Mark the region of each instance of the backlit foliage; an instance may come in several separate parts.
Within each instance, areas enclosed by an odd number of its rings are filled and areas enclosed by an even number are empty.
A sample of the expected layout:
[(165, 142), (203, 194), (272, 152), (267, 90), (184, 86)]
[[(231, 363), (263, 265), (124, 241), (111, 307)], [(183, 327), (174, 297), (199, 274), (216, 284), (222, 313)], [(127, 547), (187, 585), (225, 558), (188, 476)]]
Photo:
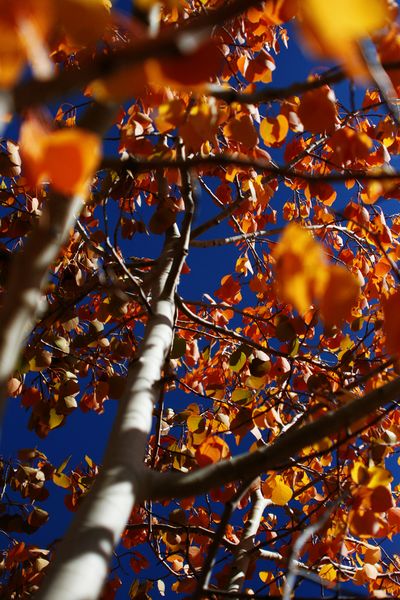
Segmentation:
[[(274, 0), (239, 4), (238, 0), (166, 1), (140, 0), (131, 16), (119, 14), (106, 0), (0, 0), (0, 85), (5, 98), (13, 97), (1, 117), (6, 128), (0, 154), (0, 282), (4, 301), (13, 268), (13, 258), (35, 229), (51, 194), (83, 197), (83, 210), (55, 260), (44, 293), (48, 306), (38, 315), (8, 386), (8, 394), (37, 436), (37, 449), (21, 449), (17, 457), (4, 456), (0, 464), (2, 558), (1, 593), (12, 600), (32, 597), (44, 577), (55, 547), (36, 547), (35, 534), (51, 517), (51, 496), (62, 492), (67, 509), (76, 512), (102, 468), (88, 454), (72, 461), (74, 439), (61, 466), (40, 450), (42, 438), (53, 436), (81, 412), (104, 413), (106, 403), (120, 401), (129, 365), (138, 358), (138, 349), (149, 314), (150, 292), (157, 274), (158, 239), (185, 217), (184, 184), (179, 166), (189, 170), (196, 201), (196, 218), (178, 292), (174, 342), (159, 385), (162, 389), (144, 459), (150, 470), (188, 473), (279, 442), (290, 431), (314, 422), (399, 377), (400, 303), (399, 125), (396, 99), (400, 91), (400, 34), (395, 0)], [(397, 452), (400, 424), (396, 398), (369, 413), (339, 426), (313, 444), (304, 438), (302, 450), (259, 476), (237, 501), (236, 495), (242, 483), (237, 481), (177, 500), (149, 501), (133, 509), (102, 598), (112, 600), (125, 583), (128, 554), (130, 598), (202, 597), (198, 587), (213, 542), (219, 535), (219, 549), (208, 586), (212, 590), (232, 590), (232, 568), (257, 499), (266, 500), (247, 554), (245, 588), (266, 598), (283, 596), (288, 570), (296, 569), (299, 596), (323, 588), (327, 598), (349, 587), (379, 597), (400, 595), (399, 558), (393, 549), (400, 533), (400, 515)], [(116, 102), (118, 109), (101, 154), (101, 138), (81, 120), (85, 108), (95, 101)], [(281, 73), (281, 59), (288, 52), (300, 62), (298, 43), (318, 63), (299, 84), (295, 72)], [(237, 510), (221, 530), (222, 513), (234, 498)], [(296, 541), (312, 525), (316, 527), (293, 555)]]

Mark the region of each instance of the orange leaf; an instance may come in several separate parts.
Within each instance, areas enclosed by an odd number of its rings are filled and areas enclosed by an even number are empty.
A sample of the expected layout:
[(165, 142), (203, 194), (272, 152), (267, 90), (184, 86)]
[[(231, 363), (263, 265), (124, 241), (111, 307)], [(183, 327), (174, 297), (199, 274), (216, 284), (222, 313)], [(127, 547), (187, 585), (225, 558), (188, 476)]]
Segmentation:
[(253, 23), (259, 23), (261, 20), (265, 20), (268, 25), (279, 25), (291, 19), (296, 13), (298, 0), (270, 0), (265, 3), (262, 9), (260, 9), (253, 7), (247, 11), (246, 16), (249, 21)]
[(314, 298), (322, 295), (328, 275), (327, 267), (321, 247), (306, 230), (295, 223), (290, 223), (286, 228), (274, 252), (276, 279), (279, 294), (284, 301), (289, 302), (301, 313), (306, 311), (310, 306)]
[(372, 546), (374, 547), (370, 547), (365, 551), (364, 558), (364, 562), (367, 563), (371, 564), (375, 564), (380, 561), (382, 553), (381, 549), (377, 546)]
[(328, 271), (328, 281), (320, 301), (320, 308), (322, 317), (325, 323), (328, 327), (340, 323), (351, 316), (351, 310), (356, 303), (358, 299), (360, 291), (360, 286), (354, 275), (344, 267), (337, 265), (331, 265)]
[(152, 72), (150, 62), (145, 60), (143, 63), (120, 69), (117, 72), (106, 78), (93, 81), (86, 89), (85, 95), (91, 95), (101, 101), (107, 101), (112, 100), (121, 102), (130, 97), (141, 96), (145, 93), (149, 78)]
[(67, 195), (82, 192), (91, 178), (100, 160), (101, 154), (100, 139), (93, 133), (77, 128), (60, 130), (52, 133), (47, 139), (44, 145), (43, 158), (44, 167), (55, 189)]
[(159, 84), (163, 82), (181, 85), (185, 87), (189, 86), (191, 87), (206, 83), (211, 79), (219, 75), (223, 65), (223, 55), (218, 45), (215, 40), (211, 38), (191, 52), (185, 53), (176, 58), (164, 58), (159, 61), (152, 61), (152, 65), (153, 75), (152, 80)]
[(377, 535), (379, 531), (380, 525), (376, 515), (372, 510), (368, 510), (362, 513), (356, 512), (352, 514), (350, 526), (350, 531), (354, 534), (360, 536), (364, 536), (368, 537)]
[(185, 123), (180, 128), (180, 133), (188, 150), (199, 150), (204, 142), (212, 142), (215, 138), (218, 129), (217, 116), (213, 106), (206, 102), (201, 102), (191, 108)]
[(393, 500), (391, 492), (389, 488), (383, 485), (378, 485), (373, 491), (370, 499), (372, 511), (381, 513), (386, 511), (393, 506)]
[(95, 43), (102, 35), (106, 27), (110, 22), (110, 13), (105, 2), (102, 0), (59, 0), (54, 4), (56, 9), (56, 13), (55, 17), (64, 30), (68, 38), (75, 44), (85, 46), (89, 43)]
[(221, 279), (221, 287), (215, 292), (218, 297), (225, 302), (229, 304), (236, 304), (242, 300), (241, 290), (241, 286), (239, 282), (234, 279), (231, 275), (227, 275)]
[(250, 148), (254, 147), (258, 141), (258, 137), (257, 132), (249, 115), (243, 114), (237, 116), (229, 121), (224, 127), (223, 131), (225, 136), (234, 142), (238, 142), (244, 145), (245, 147)]
[(219, 461), (229, 456), (230, 452), (228, 444), (221, 438), (217, 436), (209, 436), (196, 450), (196, 457), (197, 463), (201, 466), (205, 466)]
[(281, 114), (276, 117), (268, 117), (262, 120), (260, 126), (260, 133), (263, 140), (266, 146), (278, 146), (282, 144), (288, 133), (289, 129), (289, 124), (287, 118)]
[(78, 128), (69, 128), (48, 132), (45, 126), (34, 119), (28, 119), (21, 128), (21, 153), (27, 177), (34, 185), (50, 180), (54, 189), (61, 193), (68, 195), (83, 193), (99, 162), (101, 154), (100, 140), (94, 133)]
[(337, 111), (335, 94), (326, 84), (320, 88), (307, 92), (302, 96), (297, 113), (305, 129), (312, 133), (334, 132), (337, 121)]
[(172, 99), (170, 102), (162, 104), (158, 107), (158, 116), (154, 120), (158, 130), (161, 134), (174, 129), (179, 125), (183, 123), (185, 115), (185, 103), (180, 99)]
[(371, 138), (364, 133), (356, 131), (348, 127), (345, 127), (335, 132), (329, 141), (329, 145), (333, 151), (330, 160), (339, 166), (353, 166), (358, 161), (364, 161), (369, 157), (373, 144)]
[(254, 59), (250, 60), (245, 70), (245, 76), (248, 81), (252, 83), (257, 82), (269, 83), (272, 79), (272, 73), (275, 69), (275, 62), (272, 56), (263, 49)]

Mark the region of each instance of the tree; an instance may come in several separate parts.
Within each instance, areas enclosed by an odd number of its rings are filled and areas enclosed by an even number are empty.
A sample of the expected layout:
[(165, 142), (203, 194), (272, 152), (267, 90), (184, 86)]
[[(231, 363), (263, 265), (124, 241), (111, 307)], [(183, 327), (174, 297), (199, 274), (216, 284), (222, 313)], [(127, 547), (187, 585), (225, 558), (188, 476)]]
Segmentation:
[[(137, 1), (131, 18), (122, 18), (106, 0), (18, 0), (0, 5), (0, 70), (2, 122), (6, 128), (0, 156), (1, 218), (0, 396), (19, 398), (39, 439), (54, 434), (79, 410), (101, 413), (110, 398), (118, 401), (118, 412), (101, 466), (86, 455), (85, 465), (55, 464), (39, 448), (22, 450), (14, 460), (3, 458), (0, 526), (8, 541), (2, 563), (2, 595), (9, 598), (80, 599), (113, 598), (121, 584), (118, 569), (107, 579), (115, 549), (121, 540), (136, 576), (129, 597), (144, 598), (182, 594), (196, 598), (240, 598), (255, 592), (264, 598), (309, 594), (308, 582), (336, 595), (354, 585), (376, 597), (399, 595), (399, 565), (389, 541), (400, 532), (396, 456), (398, 425), (400, 326), (398, 303), (400, 218), (396, 213), (400, 176), (395, 167), (399, 147), (398, 79), (400, 38), (396, 3), (391, 0), (336, 0), (335, 4), (306, 0), (171, 2)], [(306, 80), (276, 88), (270, 81), (295, 25), (304, 46), (330, 68), (314, 68)], [(76, 514), (69, 532), (49, 550), (39, 548), (28, 538), (47, 522), (46, 500), (55, 485), (65, 489), (66, 506)], [(189, 298), (183, 292), (198, 275), (190, 260), (196, 251), (208, 264), (200, 298)], [(219, 284), (215, 276), (227, 255), (226, 271)], [(154, 253), (160, 238), (164, 240), (157, 259)], [(146, 577), (151, 556), (156, 568)], [(12, 120), (22, 115), (19, 131)]]

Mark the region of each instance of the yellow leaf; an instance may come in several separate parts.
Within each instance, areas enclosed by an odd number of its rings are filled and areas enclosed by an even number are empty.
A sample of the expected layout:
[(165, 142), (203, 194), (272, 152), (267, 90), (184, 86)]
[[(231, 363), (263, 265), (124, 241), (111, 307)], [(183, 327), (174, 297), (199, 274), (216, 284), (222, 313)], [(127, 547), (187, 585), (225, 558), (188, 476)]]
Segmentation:
[(278, 293), (284, 301), (289, 302), (301, 313), (305, 312), (310, 306), (314, 298), (320, 298), (324, 290), (328, 276), (328, 268), (321, 247), (305, 229), (295, 223), (290, 223), (286, 228), (273, 254), (276, 261), (275, 271)]
[(66, 489), (70, 487), (71, 483), (71, 481), (69, 477), (63, 473), (54, 472), (52, 477), (54, 484), (58, 486)]
[(323, 579), (327, 581), (336, 581), (337, 579), (337, 572), (335, 568), (330, 564), (325, 564), (320, 567), (319, 572), (319, 576)]
[[(189, 416), (187, 420), (187, 425), (188, 429), (190, 432), (194, 432), (198, 430), (200, 425), (204, 422), (204, 421), (203, 417), (199, 416)], [(201, 429), (204, 429), (204, 425), (203, 428)]]
[(50, 429), (53, 429), (57, 427), (62, 423), (64, 419), (64, 415), (61, 415), (57, 413), (55, 409), (51, 408), (53, 409), (50, 409), (49, 421), (49, 425)]
[(85, 461), (88, 465), (90, 468), (93, 468), (94, 464), (91, 458), (87, 455), (85, 455), (84, 460), (85, 458)]
[(259, 577), (264, 583), (268, 583), (273, 577), (273, 573), (272, 575), (271, 571), (262, 571), (260, 572), (259, 573)]
[(361, 461), (356, 461), (351, 470), (351, 477), (354, 482), (360, 485), (365, 485), (370, 489), (374, 489), (380, 486), (388, 486), (393, 479), (392, 473), (383, 467), (378, 466), (374, 466), (367, 468)]
[(231, 401), (236, 403), (237, 402), (244, 404), (248, 401), (252, 399), (252, 394), (250, 390), (248, 389), (241, 388), (237, 388), (232, 392)]
[(379, 486), (387, 486), (393, 479), (391, 472), (382, 467), (375, 466), (368, 469), (369, 479), (367, 486), (368, 488), (373, 489)]
[(272, 488), (271, 500), (275, 505), (282, 506), (286, 505), (289, 502), (293, 495), (293, 492), (290, 487), (286, 484), (281, 476), (277, 476), (271, 484)]
[(354, 75), (360, 75), (367, 74), (357, 46), (357, 42), (367, 37), (374, 31), (383, 27), (389, 15), (386, 0), (327, 0), (322, 2), (318, 0), (303, 0), (299, 3), (301, 28), (309, 45), (313, 51), (322, 56), (338, 60), (344, 64), (349, 72)]
[(64, 470), (70, 460), (72, 456), (73, 455), (71, 455), (67, 457), (56, 470), (57, 474), (61, 474)]
[(260, 133), (263, 140), (266, 146), (272, 146), (279, 145), (283, 142), (287, 135), (289, 130), (289, 123), (286, 117), (280, 114), (276, 117), (269, 117), (262, 120), (260, 126)]
[(351, 477), (354, 482), (358, 484), (365, 484), (368, 480), (369, 479), (368, 470), (362, 462), (358, 461), (356, 461), (353, 466), (351, 470)]
[(185, 103), (180, 99), (172, 99), (171, 101), (160, 105), (158, 109), (158, 116), (154, 120), (159, 132), (162, 133), (173, 130), (184, 121), (185, 113)]

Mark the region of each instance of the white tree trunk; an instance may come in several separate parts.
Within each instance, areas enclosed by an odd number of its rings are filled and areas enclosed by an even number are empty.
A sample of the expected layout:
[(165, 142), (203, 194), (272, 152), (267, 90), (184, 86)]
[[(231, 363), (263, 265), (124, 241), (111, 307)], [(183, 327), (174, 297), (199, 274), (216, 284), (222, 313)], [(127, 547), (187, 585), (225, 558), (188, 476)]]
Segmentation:
[(174, 304), (168, 300), (160, 300), (153, 306), (154, 314), (150, 319), (138, 359), (130, 373), (128, 383), (111, 436), (101, 473), (78, 512), (70, 530), (56, 551), (56, 557), (38, 595), (41, 600), (95, 600), (99, 596), (106, 577), (114, 548), (117, 544), (128, 520), (134, 504), (141, 501), (147, 492), (147, 472), (143, 465), (143, 455), (148, 435), (151, 430), (153, 407), (158, 398), (158, 386), (166, 357), (171, 345), (174, 319)]
[[(153, 301), (144, 339), (138, 353), (138, 357), (131, 366), (127, 383), (108, 445), (101, 472), (78, 511), (69, 531), (57, 549), (55, 558), (38, 594), (39, 600), (96, 600), (99, 596), (106, 578), (114, 549), (120, 539), (134, 505), (144, 500), (149, 495), (151, 471), (143, 465), (144, 452), (152, 424), (153, 409), (158, 400), (162, 386), (160, 379), (172, 342), (175, 314), (174, 296), (178, 278), (183, 264), (189, 239), (190, 225), (193, 212), (193, 204), (186, 199), (187, 213), (183, 223), (181, 238), (176, 225), (168, 236), (165, 247), (156, 267), (152, 288)], [(186, 196), (190, 195), (190, 189), (186, 189)]]

